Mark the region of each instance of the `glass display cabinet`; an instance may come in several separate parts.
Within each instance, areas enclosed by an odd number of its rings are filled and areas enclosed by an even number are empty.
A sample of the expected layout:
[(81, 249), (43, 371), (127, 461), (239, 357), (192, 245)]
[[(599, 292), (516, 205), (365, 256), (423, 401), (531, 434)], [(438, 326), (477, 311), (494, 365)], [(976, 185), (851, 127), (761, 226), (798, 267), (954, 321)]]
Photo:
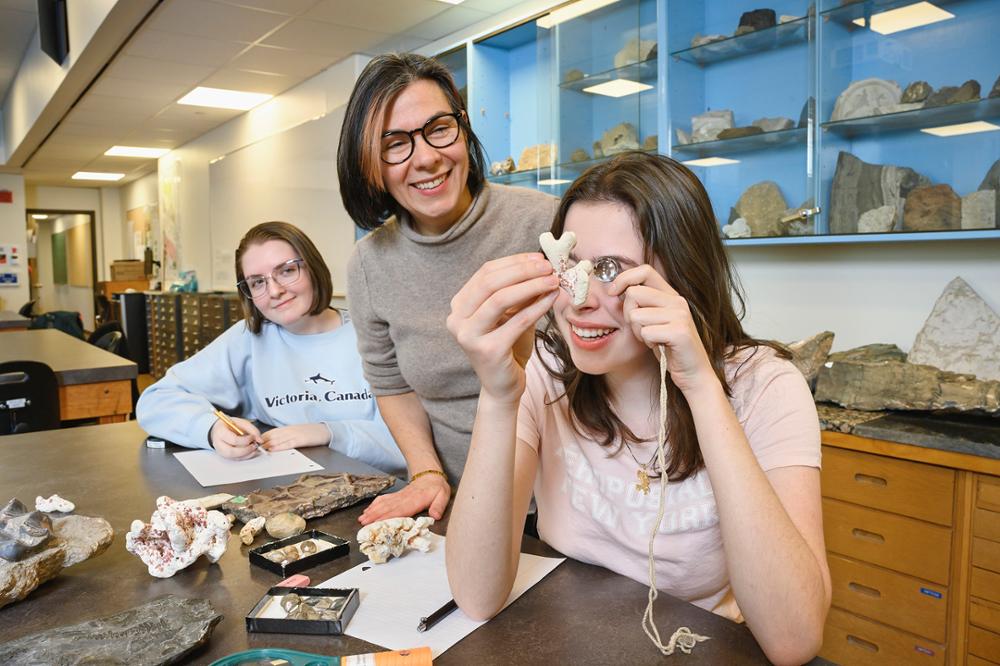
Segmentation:
[(464, 45), (435, 56), (451, 73), (457, 88), (464, 104), (468, 109), (468, 72), (467, 63), (466, 48)]

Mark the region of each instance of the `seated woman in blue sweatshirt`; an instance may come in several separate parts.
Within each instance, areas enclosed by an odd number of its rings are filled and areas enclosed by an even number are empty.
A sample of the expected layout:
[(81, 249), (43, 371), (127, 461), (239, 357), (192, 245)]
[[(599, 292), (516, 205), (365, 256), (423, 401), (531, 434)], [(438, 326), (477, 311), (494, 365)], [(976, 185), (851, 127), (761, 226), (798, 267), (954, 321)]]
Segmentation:
[[(193, 357), (171, 367), (165, 376), (142, 393), (136, 408), (139, 425), (150, 434), (190, 448), (213, 448), (225, 458), (242, 459), (256, 455), (258, 444), (268, 451), (324, 445), (390, 473), (405, 474), (405, 461), (377, 409), (376, 402), (362, 373), (354, 326), (345, 313), (331, 308), (332, 282), (329, 270), (312, 241), (299, 228), (285, 222), (265, 222), (250, 229), (240, 242), (235, 257), (237, 284), (245, 317)], [(214, 413), (215, 408), (237, 416), (232, 419), (246, 435), (238, 437)], [(262, 434), (252, 421), (275, 426)]]

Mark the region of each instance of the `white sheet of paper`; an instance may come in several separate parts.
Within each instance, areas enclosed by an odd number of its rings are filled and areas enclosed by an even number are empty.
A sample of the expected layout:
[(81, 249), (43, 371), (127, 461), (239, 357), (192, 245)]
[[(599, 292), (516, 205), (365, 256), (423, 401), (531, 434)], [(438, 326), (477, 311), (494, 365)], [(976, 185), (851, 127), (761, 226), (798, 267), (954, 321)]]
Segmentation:
[(316, 463), (295, 449), (272, 452), (268, 455), (261, 454), (247, 460), (238, 461), (225, 458), (213, 451), (203, 450), (181, 452), (173, 454), (176, 458), (198, 482), (203, 487), (233, 483), (322, 470), (322, 466)]
[[(445, 537), (431, 534), (433, 544), (430, 552), (408, 551), (400, 558), (392, 558), (384, 564), (363, 563), (322, 583), (318, 587), (333, 588), (358, 588), (360, 592), (360, 606), (346, 628), (346, 634), (392, 650), (429, 646), (435, 659), (485, 622), (474, 621), (457, 609), (425, 632), (417, 632), (417, 626), (421, 617), (428, 616), (452, 599), (445, 568)], [(566, 558), (548, 558), (522, 553), (514, 586), (504, 608), (556, 568)]]

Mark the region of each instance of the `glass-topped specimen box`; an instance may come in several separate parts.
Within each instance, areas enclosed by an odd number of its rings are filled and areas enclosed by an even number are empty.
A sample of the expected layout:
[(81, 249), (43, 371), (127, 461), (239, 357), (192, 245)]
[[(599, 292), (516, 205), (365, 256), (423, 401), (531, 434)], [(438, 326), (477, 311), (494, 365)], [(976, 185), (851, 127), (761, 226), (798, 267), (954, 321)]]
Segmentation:
[(995, 0), (932, 1), (869, 0), (847, 4), (837, 0), (823, 0), (820, 4), (818, 38), (820, 48), (819, 151), (820, 192), (829, 234), (892, 239), (998, 237), (997, 205), (1000, 200), (1000, 41), (1000, 3)]
[(769, 4), (765, 10), (757, 0), (691, 0), (667, 3), (667, 28), (669, 51), (667, 62), (667, 120), (670, 155), (693, 169), (707, 189), (724, 236), (737, 243), (747, 239), (811, 236), (817, 234), (812, 156), (813, 133), (809, 101), (814, 89), (814, 15), (808, 0), (785, 0)]

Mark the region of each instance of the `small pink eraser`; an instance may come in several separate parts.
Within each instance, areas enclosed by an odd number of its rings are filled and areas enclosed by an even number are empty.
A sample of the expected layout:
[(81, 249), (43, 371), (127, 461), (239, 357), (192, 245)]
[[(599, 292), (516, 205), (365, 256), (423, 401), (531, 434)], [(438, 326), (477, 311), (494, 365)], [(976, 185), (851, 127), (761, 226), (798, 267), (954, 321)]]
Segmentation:
[(276, 584), (277, 587), (307, 587), (310, 585), (310, 581), (309, 577), (302, 574), (295, 574)]

